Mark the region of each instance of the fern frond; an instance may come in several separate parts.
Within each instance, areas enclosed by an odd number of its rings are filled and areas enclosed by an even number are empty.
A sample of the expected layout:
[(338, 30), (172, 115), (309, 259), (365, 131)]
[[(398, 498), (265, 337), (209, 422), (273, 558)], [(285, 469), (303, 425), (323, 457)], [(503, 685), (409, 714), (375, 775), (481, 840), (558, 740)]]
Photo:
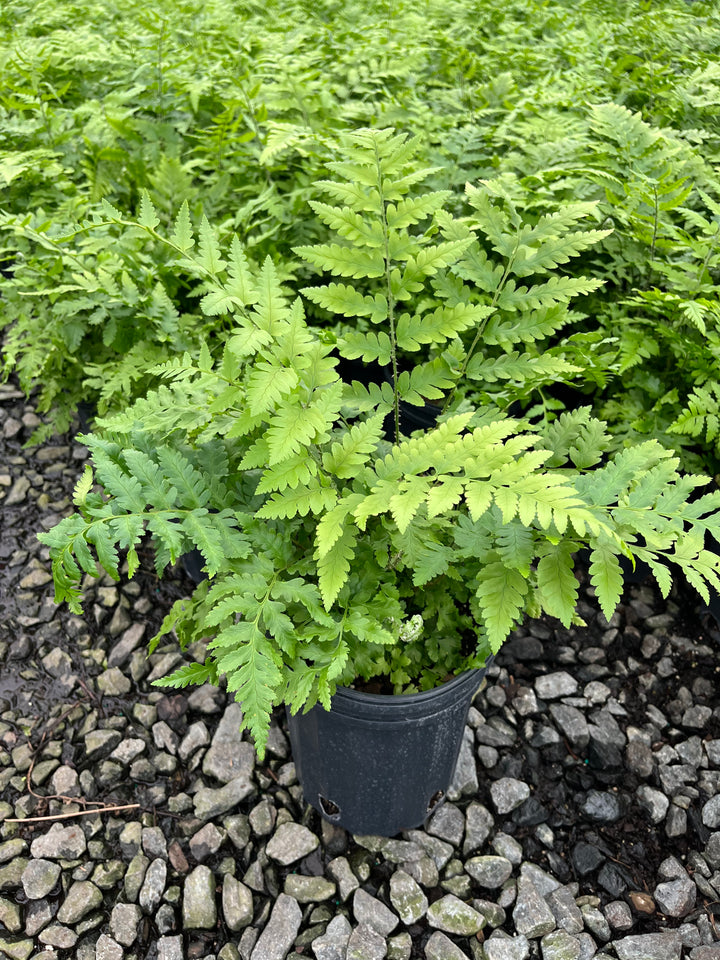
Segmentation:
[(353, 524), (345, 523), (339, 536), (322, 556), (317, 555), (318, 565), (318, 583), (325, 610), (330, 610), (347, 580), (351, 561), (354, 555), (358, 530)]
[[(304, 451), (292, 456), (288, 457), (277, 464), (264, 470), (256, 489), (256, 494), (263, 494), (275, 491), (282, 491), (289, 487), (294, 489), (300, 485), (307, 485), (317, 474), (317, 466), (314, 460), (308, 458)], [(265, 452), (260, 454), (253, 462), (258, 466), (265, 466), (268, 461), (268, 447), (266, 442), (262, 440), (262, 448)], [(248, 466), (252, 462), (245, 458), (245, 462)]]
[(273, 494), (256, 513), (257, 517), (262, 519), (279, 518), (289, 519), (298, 516), (305, 516), (309, 514), (321, 514), (334, 506), (337, 496), (333, 488), (321, 486), (318, 480), (315, 478), (306, 484), (299, 484), (295, 487)]
[(548, 356), (533, 356), (513, 351), (494, 358), (484, 358), (477, 353), (469, 362), (466, 373), (469, 379), (490, 382), (501, 380), (513, 380), (518, 381), (544, 379), (565, 379), (582, 372), (582, 368), (558, 357)]
[(364, 295), (349, 285), (336, 283), (332, 283), (319, 287), (305, 287), (302, 291), (306, 297), (331, 312), (344, 317), (368, 317), (372, 323), (379, 323), (385, 320), (388, 314), (387, 300), (383, 294)]
[(73, 491), (72, 501), (76, 506), (82, 510), (86, 502), (87, 496), (92, 488), (94, 481), (94, 474), (91, 466), (87, 465), (81, 477), (76, 484)]
[(298, 375), (295, 369), (275, 363), (265, 361), (261, 361), (256, 364), (248, 379), (247, 392), (247, 398), (251, 415), (255, 416), (273, 410), (283, 396), (291, 393), (298, 383)]
[(270, 418), (266, 436), (269, 453), (268, 465), (273, 466), (290, 456), (298, 454), (302, 447), (308, 446), (318, 434), (325, 430), (328, 423), (317, 405), (304, 406), (298, 403), (293, 405), (289, 404), (277, 410)]
[(429, 490), (429, 482), (427, 478), (414, 476), (400, 482), (399, 489), (390, 499), (388, 503), (389, 510), (400, 532), (404, 533), (421, 505), (427, 498)]
[(382, 434), (384, 415), (378, 414), (364, 421), (354, 424), (342, 438), (340, 442), (333, 443), (329, 451), (323, 455), (323, 466), (326, 471), (341, 479), (349, 479), (356, 475), (359, 469), (365, 465), (368, 457), (375, 449)]
[(226, 262), (222, 258), (219, 244), (215, 232), (205, 216), (203, 216), (199, 230), (198, 252), (197, 263), (209, 276), (216, 277), (225, 268)]
[(224, 628), (208, 645), (215, 657), (218, 672), (228, 674), (228, 690), (234, 694), (243, 707), (242, 727), (248, 729), (254, 740), (259, 758), (264, 757), (270, 722), (270, 713), (279, 696), (283, 678), (280, 659), (272, 644), (254, 621), (242, 621)]
[(483, 331), (483, 340), (485, 344), (501, 346), (506, 351), (518, 342), (530, 343), (550, 337), (569, 323), (574, 318), (563, 305), (556, 305), (537, 311), (530, 311), (513, 314), (511, 319), (504, 315), (497, 314), (491, 315)]
[(507, 281), (498, 299), (498, 307), (503, 310), (513, 311), (518, 309), (529, 310), (537, 310), (547, 308), (559, 303), (566, 303), (574, 297), (589, 294), (603, 286), (604, 281), (598, 279), (582, 277), (575, 278), (559, 276), (552, 276), (548, 281), (528, 287), (515, 285), (514, 280)]
[(618, 557), (613, 545), (600, 539), (593, 547), (590, 556), (590, 572), (591, 582), (595, 589), (598, 601), (605, 617), (609, 621), (621, 598), (623, 587), (623, 576)]
[(524, 600), (528, 587), (528, 581), (519, 571), (506, 567), (502, 562), (488, 563), (478, 576), (476, 595), (480, 608), (482, 619), (491, 648), (494, 653), (498, 650), (520, 618), (524, 605)]
[(189, 213), (188, 202), (184, 200), (176, 217), (173, 232), (170, 236), (170, 241), (184, 253), (190, 250), (194, 245), (193, 231)]
[(573, 571), (573, 552), (577, 549), (577, 545), (566, 541), (556, 545), (547, 545), (537, 565), (537, 579), (540, 603), (547, 613), (560, 619), (565, 627), (569, 628), (575, 614), (579, 585)]
[(215, 664), (211, 659), (204, 664), (186, 664), (168, 676), (153, 681), (153, 686), (178, 688), (182, 689), (190, 685), (201, 685), (207, 683), (217, 684), (217, 669)]
[(385, 264), (381, 252), (376, 249), (360, 249), (340, 246), (339, 244), (323, 244), (314, 246), (300, 246), (294, 248), (294, 252), (304, 260), (322, 270), (339, 276), (357, 279), (381, 277), (385, 271)]
[(422, 345), (441, 343), (454, 338), (464, 331), (476, 326), (494, 312), (491, 307), (467, 303), (463, 303), (450, 307), (439, 307), (431, 313), (412, 315), (404, 312), (397, 320), (396, 335), (398, 348), (410, 351), (418, 351)]

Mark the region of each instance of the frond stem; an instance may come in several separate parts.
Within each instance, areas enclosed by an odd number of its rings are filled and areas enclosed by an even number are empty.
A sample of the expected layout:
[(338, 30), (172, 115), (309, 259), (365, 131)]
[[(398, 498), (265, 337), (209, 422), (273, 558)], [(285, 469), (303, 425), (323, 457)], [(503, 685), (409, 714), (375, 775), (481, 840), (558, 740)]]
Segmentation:
[(390, 332), (392, 372), (393, 376), (395, 442), (400, 443), (400, 429), (398, 379), (397, 348), (394, 309), (394, 299), (392, 291), (389, 244), (389, 231), (386, 212), (386, 204), (383, 191), (383, 183), (382, 168), (377, 143), (374, 144), (381, 217), (383, 234), (385, 274)]
[(653, 234), (651, 245), (650, 258), (651, 264), (655, 257), (655, 253), (658, 230), (659, 210), (659, 202), (657, 185), (653, 186), (654, 198)]
[[(456, 383), (449, 394), (442, 408), (442, 415), (446, 412), (455, 395), (457, 388), (457, 384), (464, 378), (467, 368), (477, 346), (483, 334), (489, 320), (494, 315), (491, 313), (479, 322), (475, 336), (463, 362), (460, 372), (457, 378)], [(515, 246), (508, 260), (502, 277), (496, 289), (490, 306), (494, 312), (501, 294), (513, 265), (519, 242), (519, 238), (516, 238)]]

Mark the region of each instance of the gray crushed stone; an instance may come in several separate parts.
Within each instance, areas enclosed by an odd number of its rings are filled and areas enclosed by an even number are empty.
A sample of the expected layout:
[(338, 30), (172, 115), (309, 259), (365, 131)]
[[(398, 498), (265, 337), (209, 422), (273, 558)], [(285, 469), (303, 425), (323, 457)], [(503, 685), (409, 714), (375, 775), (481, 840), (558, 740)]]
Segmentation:
[(0, 384), (0, 607), (0, 662), (0, 955), (19, 960), (145, 960), (300, 960), (421, 960), (720, 960), (715, 904), (720, 900), (720, 716), (712, 667), (720, 640), (713, 627), (689, 637), (678, 626), (679, 598), (661, 602), (649, 584), (630, 587), (609, 625), (588, 598), (581, 603), (589, 631), (544, 620), (520, 627), (500, 653), (470, 711), (453, 783), (426, 825), (392, 838), (355, 837), (322, 821), (303, 801), (280, 709), (274, 718), (265, 761), (259, 764), (251, 741), (238, 731), (243, 709), (223, 687), (161, 692), (151, 680), (186, 659), (203, 661), (202, 644), (181, 653), (168, 637), (148, 659), (145, 647), (171, 603), (189, 590), (180, 572), (158, 589), (150, 563), (133, 581), (89, 580), (85, 619), (53, 605), (48, 553), (34, 537), (66, 514), (86, 451), (71, 438), (29, 451), (22, 446), (38, 418), (14, 386)]

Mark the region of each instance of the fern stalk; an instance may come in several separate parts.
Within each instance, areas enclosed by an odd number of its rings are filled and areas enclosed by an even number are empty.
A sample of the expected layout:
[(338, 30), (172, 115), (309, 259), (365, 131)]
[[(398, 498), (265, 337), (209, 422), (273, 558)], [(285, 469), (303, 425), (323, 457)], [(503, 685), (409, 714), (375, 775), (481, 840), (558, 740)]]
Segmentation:
[(656, 183), (653, 186), (654, 205), (653, 224), (653, 231), (649, 259), (651, 268), (652, 270), (652, 263), (655, 258), (655, 254), (658, 231), (659, 219), (659, 202), (658, 189)]
[(383, 174), (377, 142), (374, 146), (378, 189), (380, 201), (380, 211), (383, 234), (384, 250), (385, 280), (388, 310), (389, 333), (391, 345), (391, 357), (393, 381), (393, 407), (395, 438), (397, 444), (400, 439), (400, 416), (398, 384), (398, 369), (396, 332), (394, 311), (395, 307), (391, 278), (390, 257), (386, 202), (383, 190)]
[(706, 254), (698, 271), (696, 281), (692, 293), (697, 294), (702, 284), (704, 275), (709, 263), (710, 259), (715, 251), (720, 233), (720, 223), (717, 223), (715, 231), (710, 240)]
[(491, 312), (479, 322), (475, 335), (467, 351), (456, 382), (448, 395), (442, 408), (442, 413), (445, 414), (453, 400), (457, 389), (464, 379), (470, 362), (486, 327), (497, 307), (498, 302), (504, 286), (510, 274), (518, 246), (518, 241), (516, 238), (515, 247), (508, 259), (501, 279), (491, 301)]

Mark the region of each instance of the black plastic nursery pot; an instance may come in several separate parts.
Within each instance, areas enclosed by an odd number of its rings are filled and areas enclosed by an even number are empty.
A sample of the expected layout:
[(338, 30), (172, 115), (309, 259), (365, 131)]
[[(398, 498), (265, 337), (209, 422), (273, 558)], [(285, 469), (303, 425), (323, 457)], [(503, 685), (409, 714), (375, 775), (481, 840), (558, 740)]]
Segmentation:
[[(375, 362), (365, 362), (340, 358), (337, 368), (342, 380), (348, 383), (356, 381), (367, 387), (372, 384), (392, 383), (392, 374), (389, 366), (382, 366)], [(400, 400), (399, 407), (401, 433), (408, 437), (413, 431), (431, 429), (437, 425), (437, 420), (441, 413), (441, 407), (427, 402), (422, 408)], [(386, 417), (383, 424), (383, 432), (386, 439), (392, 442), (396, 441), (394, 417), (391, 411)]]
[(195, 548), (180, 557), (180, 561), (186, 574), (194, 583), (198, 584), (209, 577), (207, 573), (202, 569), (205, 561), (199, 549)]
[(305, 798), (324, 818), (356, 835), (390, 836), (420, 826), (443, 798), (450, 786), (459, 754), (469, 706), (486, 673), (488, 663), (484, 668), (467, 671), (434, 689), (417, 694), (391, 695), (371, 694), (348, 688), (338, 688), (328, 711), (318, 704), (305, 714), (287, 712), (291, 744), (296, 770)]

